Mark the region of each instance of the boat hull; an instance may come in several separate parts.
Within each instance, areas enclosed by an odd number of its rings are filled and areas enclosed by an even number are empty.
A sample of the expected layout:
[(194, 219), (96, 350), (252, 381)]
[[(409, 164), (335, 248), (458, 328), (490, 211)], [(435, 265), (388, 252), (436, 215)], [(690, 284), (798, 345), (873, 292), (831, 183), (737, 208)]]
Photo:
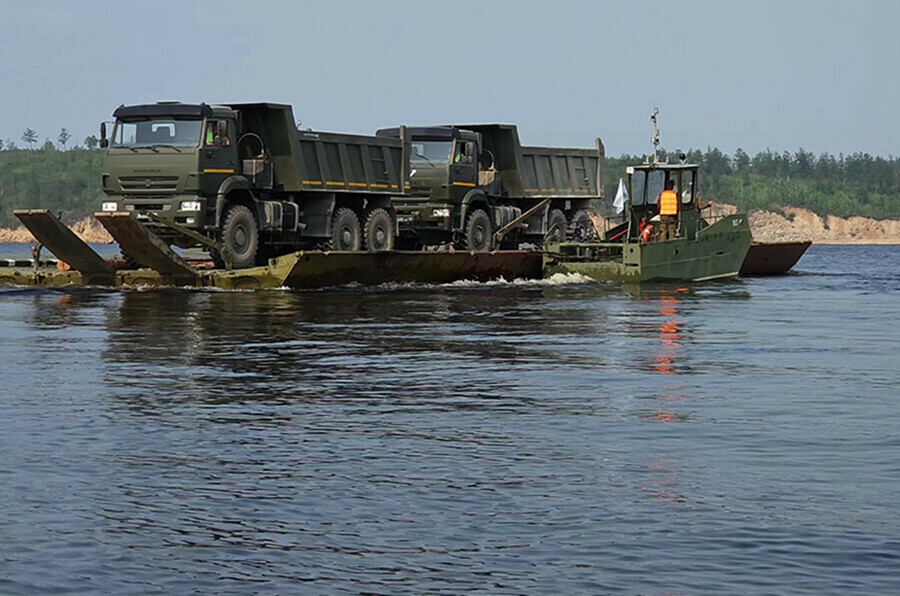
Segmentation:
[[(627, 242), (621, 245), (621, 253), (613, 256), (590, 259), (581, 258), (573, 259), (557, 255), (549, 256), (545, 261), (545, 275), (556, 273), (578, 273), (600, 281), (640, 282), (657, 281), (702, 281), (737, 277), (751, 242), (751, 235), (746, 216), (733, 214), (699, 231), (693, 239), (680, 238), (643, 244)], [(595, 252), (599, 255), (619, 252), (616, 245), (598, 245)]]
[(753, 242), (740, 269), (740, 276), (784, 275), (792, 269), (810, 246), (812, 241), (786, 242), (764, 243)]

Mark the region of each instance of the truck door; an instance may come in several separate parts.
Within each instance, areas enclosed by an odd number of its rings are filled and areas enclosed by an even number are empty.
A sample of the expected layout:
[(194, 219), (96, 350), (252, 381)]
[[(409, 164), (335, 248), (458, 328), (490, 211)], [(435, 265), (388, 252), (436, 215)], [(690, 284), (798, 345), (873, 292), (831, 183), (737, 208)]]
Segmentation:
[(475, 145), (473, 141), (469, 140), (457, 139), (454, 143), (453, 154), (451, 159), (450, 172), (451, 196), (456, 197), (460, 197), (476, 186), (477, 174), (477, 166), (475, 156)]
[(217, 192), (220, 185), (226, 178), (240, 172), (236, 171), (237, 151), (234, 139), (235, 135), (234, 123), (224, 119), (208, 119), (203, 135), (200, 161), (204, 195), (208, 196)]

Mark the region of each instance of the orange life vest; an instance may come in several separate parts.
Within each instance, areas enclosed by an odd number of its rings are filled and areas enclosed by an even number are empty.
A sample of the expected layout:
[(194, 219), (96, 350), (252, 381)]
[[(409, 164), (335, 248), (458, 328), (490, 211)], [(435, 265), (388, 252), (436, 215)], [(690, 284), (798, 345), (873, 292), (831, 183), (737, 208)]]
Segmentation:
[(660, 215), (677, 215), (678, 199), (677, 193), (673, 190), (665, 190), (660, 193), (659, 200), (659, 211)]
[(641, 243), (645, 243), (649, 242), (653, 229), (653, 225), (649, 225), (643, 229), (641, 233), (640, 238)]

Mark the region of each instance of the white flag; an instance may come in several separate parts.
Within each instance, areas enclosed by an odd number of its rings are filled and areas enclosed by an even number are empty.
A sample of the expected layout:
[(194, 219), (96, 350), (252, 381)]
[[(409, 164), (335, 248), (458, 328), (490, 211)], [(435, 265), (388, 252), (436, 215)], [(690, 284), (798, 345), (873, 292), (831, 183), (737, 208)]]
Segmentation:
[(625, 205), (625, 203), (628, 199), (628, 195), (626, 190), (622, 179), (620, 179), (617, 192), (614, 200), (613, 205), (616, 209), (616, 214), (623, 212)]

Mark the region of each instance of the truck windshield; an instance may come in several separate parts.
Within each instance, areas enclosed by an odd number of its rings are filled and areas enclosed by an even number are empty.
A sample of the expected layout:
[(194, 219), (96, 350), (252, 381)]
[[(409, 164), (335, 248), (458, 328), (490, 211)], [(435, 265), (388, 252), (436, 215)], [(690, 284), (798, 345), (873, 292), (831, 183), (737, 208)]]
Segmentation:
[(179, 147), (197, 147), (200, 143), (202, 124), (201, 118), (195, 120), (164, 118), (140, 120), (117, 121), (113, 133), (111, 146), (116, 147), (137, 148), (157, 145)]
[(426, 141), (414, 140), (411, 145), (411, 162), (419, 162), (434, 165), (449, 164), (452, 147), (452, 141)]

